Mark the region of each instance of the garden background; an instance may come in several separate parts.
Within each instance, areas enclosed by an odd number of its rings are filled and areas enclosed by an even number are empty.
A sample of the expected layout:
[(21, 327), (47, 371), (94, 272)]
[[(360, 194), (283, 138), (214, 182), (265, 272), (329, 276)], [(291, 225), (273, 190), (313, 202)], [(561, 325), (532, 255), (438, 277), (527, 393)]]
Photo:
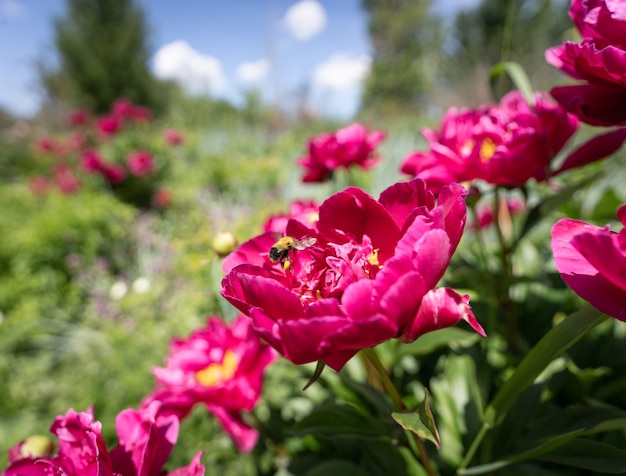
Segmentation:
[[(579, 38), (564, 1), (486, 0), (451, 17), (434, 13), (429, 2), (397, 0), (364, 0), (373, 55), (356, 116), (340, 119), (314, 114), (299, 91), (288, 95), (289, 101), (265, 102), (257, 90), (244, 90), (245, 102), (240, 107), (210, 96), (189, 94), (174, 81), (156, 80), (148, 70), (149, 28), (139, 6), (130, 0), (68, 0), (66, 15), (55, 19), (53, 54), (60, 58), (56, 67), (39, 64), (38, 76), (45, 99), (35, 117), (21, 118), (0, 110), (0, 468), (8, 467), (7, 450), (31, 434), (46, 434), (54, 418), (71, 408), (82, 411), (92, 406), (109, 448), (116, 444), (115, 417), (125, 408), (135, 408), (154, 387), (153, 367), (163, 366), (173, 337), (187, 337), (216, 315), (231, 324), (239, 312), (222, 297), (223, 258), (239, 244), (263, 233), (271, 216), (288, 215), (294, 200), (321, 202), (348, 186), (358, 186), (374, 197), (393, 184), (411, 178), (399, 170), (409, 153), (428, 150), (428, 142), (419, 132), (426, 127), (437, 129), (446, 110), (498, 102), (511, 89), (547, 90), (572, 81), (543, 59), (546, 49)], [(426, 446), (415, 449), (391, 416), (395, 404), (361, 359), (352, 359), (339, 373), (327, 367), (307, 389), (316, 364), (296, 365), (280, 357), (266, 368), (261, 398), (245, 421), (259, 430), (259, 442), (250, 452), (240, 452), (212, 414), (199, 405), (184, 420), (167, 468), (185, 466), (201, 450), (208, 474), (427, 474), (412, 455), (427, 451), (440, 475), (485, 464), (475, 474), (502, 469), (502, 474), (583, 474), (625, 471), (625, 324), (612, 318), (562, 345), (520, 392), (510, 397), (486, 439), (477, 440), (487, 406), (538, 342), (569, 315), (589, 306), (565, 285), (553, 263), (549, 230), (563, 216), (616, 229), (616, 211), (626, 200), (625, 154), (616, 145), (611, 156), (546, 181), (532, 179), (522, 186), (478, 187), (469, 194), (466, 230), (442, 282), (471, 297), (472, 311), (489, 336), (485, 340), (464, 324), (427, 334), (409, 345), (393, 340), (378, 346), (380, 359), (401, 394), (405, 408), (432, 408), (437, 428), (417, 431)], [(319, 183), (302, 183), (305, 171), (299, 163), (311, 138), (356, 122), (386, 135), (375, 148), (379, 161), (370, 168), (341, 168)], [(598, 127), (583, 124), (560, 158), (598, 134)]]

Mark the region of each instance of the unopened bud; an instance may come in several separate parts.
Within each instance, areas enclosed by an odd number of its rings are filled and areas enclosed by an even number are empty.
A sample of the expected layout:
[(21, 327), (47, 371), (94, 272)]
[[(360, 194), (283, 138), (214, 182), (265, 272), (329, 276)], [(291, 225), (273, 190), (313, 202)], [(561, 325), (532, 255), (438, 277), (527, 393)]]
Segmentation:
[(220, 256), (225, 256), (234, 251), (237, 246), (237, 239), (232, 233), (228, 232), (222, 232), (215, 235), (212, 242), (212, 246), (215, 252)]

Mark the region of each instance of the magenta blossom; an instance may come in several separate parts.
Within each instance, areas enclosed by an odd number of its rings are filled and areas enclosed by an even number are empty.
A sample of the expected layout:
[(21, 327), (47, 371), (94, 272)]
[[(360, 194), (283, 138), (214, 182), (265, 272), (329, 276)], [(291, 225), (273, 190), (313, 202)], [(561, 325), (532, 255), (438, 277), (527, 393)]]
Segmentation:
[(98, 131), (106, 136), (112, 135), (116, 133), (121, 130), (122, 124), (122, 119), (119, 115), (111, 114), (109, 115), (104, 115), (99, 117), (97, 121), (97, 127)]
[(519, 91), (512, 91), (503, 97), (499, 105), (486, 105), (473, 110), (451, 108), (445, 115), (439, 131), (425, 129), (422, 134), (429, 142), (428, 152), (414, 152), (405, 158), (401, 168), (402, 172), (424, 179), (431, 188), (437, 189), (451, 182), (462, 182), (480, 179), (495, 185), (518, 186), (524, 185), (529, 179), (543, 180), (547, 178), (551, 161), (577, 129), (578, 123), (576, 118), (554, 103), (544, 94), (536, 93), (534, 110), (527, 104)]
[(127, 165), (129, 169), (132, 174), (139, 177), (142, 176), (147, 175), (154, 171), (155, 166), (153, 157), (150, 153), (144, 150), (138, 150), (133, 152), (128, 156), (127, 161)]
[(295, 201), (291, 203), (289, 213), (285, 214), (272, 215), (266, 222), (263, 229), (267, 232), (274, 232), (282, 234), (285, 232), (288, 221), (291, 219), (297, 220), (308, 227), (314, 228), (319, 218), (319, 206), (313, 201)]
[(260, 396), (264, 370), (276, 357), (271, 348), (261, 342), (253, 331), (248, 319), (241, 316), (229, 327), (217, 317), (209, 317), (207, 327), (194, 332), (188, 339), (174, 339), (171, 344), (171, 352), (167, 359), (167, 367), (153, 369), (157, 382), (157, 389), (144, 400), (143, 406), (157, 400), (162, 402), (161, 414), (175, 415), (181, 419), (188, 415), (195, 404), (203, 404), (216, 416), (239, 450), (250, 451), (255, 445), (258, 439), (258, 432), (243, 421), (241, 411), (252, 411)]
[[(552, 228), (552, 248), (556, 267), (565, 283), (577, 294), (604, 313), (622, 321), (626, 321), (626, 227), (614, 234), (608, 227), (601, 227), (570, 219), (561, 219)], [(617, 215), (623, 227), (626, 226), (626, 203), (619, 208)]]
[(366, 169), (373, 167), (380, 159), (374, 152), (376, 147), (387, 135), (381, 131), (369, 132), (364, 126), (358, 123), (354, 123), (333, 133), (324, 133), (310, 140), (308, 144), (309, 155), (298, 159), (298, 164), (306, 169), (302, 182), (323, 182), (329, 179), (335, 170), (341, 167), (348, 168), (356, 165)]
[(465, 320), (480, 334), (485, 335), (470, 309), (468, 296), (462, 296), (448, 288), (437, 288), (461, 237), (466, 220), (465, 189), (456, 183), (442, 189), (437, 203), (423, 181), (417, 179), (406, 183), (398, 183), (385, 190), (377, 201), (360, 189), (352, 187), (332, 196), (321, 205), (316, 231), (292, 219), (287, 225), (286, 234), (299, 241), (315, 239), (306, 249), (290, 251), (286, 263), (271, 262), (268, 252), (276, 239), (273, 233), (265, 233), (247, 242), (224, 260), (223, 267), (227, 274), (222, 283), (222, 295), (238, 309), (251, 318), (254, 328), (261, 337), (292, 362), (299, 364), (321, 360), (337, 371), (358, 351), (394, 338), (410, 342), (427, 332), (456, 324), (460, 320)]
[(175, 146), (182, 144), (184, 140), (182, 133), (176, 129), (169, 128), (171, 129), (166, 129), (163, 133), (163, 137), (168, 144)]
[(561, 86), (552, 89), (551, 93), (562, 106), (588, 124), (604, 126), (617, 125), (626, 125), (626, 3), (619, 0), (573, 0), (569, 13), (583, 40), (579, 43), (568, 41), (559, 46), (548, 49), (545, 54), (546, 60), (567, 75), (583, 82), (577, 85)]
[(69, 121), (70, 125), (74, 126), (78, 126), (83, 125), (88, 123), (90, 118), (90, 112), (86, 109), (77, 109), (70, 112), (69, 117)]
[[(58, 416), (49, 430), (58, 437), (58, 452), (54, 455), (18, 457), (24, 452), (18, 453), (12, 448), (9, 453), (14, 455), (2, 476), (44, 476), (48, 475), (69, 476), (158, 476), (165, 474), (162, 469), (169, 457), (178, 436), (179, 423), (176, 417), (158, 416), (159, 403), (155, 402), (142, 411), (128, 409), (118, 414), (117, 425), (119, 444), (109, 453), (101, 433), (101, 423), (95, 420), (91, 409), (84, 412), (75, 412), (72, 408), (63, 416)], [(189, 466), (175, 470), (169, 476), (204, 476), (204, 467), (199, 464), (200, 452)]]

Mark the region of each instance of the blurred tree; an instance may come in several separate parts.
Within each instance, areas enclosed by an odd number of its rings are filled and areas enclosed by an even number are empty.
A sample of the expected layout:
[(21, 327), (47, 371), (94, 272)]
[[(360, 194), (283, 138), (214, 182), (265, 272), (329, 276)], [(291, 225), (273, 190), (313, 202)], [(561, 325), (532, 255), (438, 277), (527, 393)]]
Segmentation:
[(54, 21), (55, 44), (60, 60), (60, 68), (56, 70), (40, 66), (40, 79), (51, 103), (63, 99), (74, 105), (88, 106), (98, 113), (108, 111), (113, 101), (122, 96), (134, 102), (154, 109), (157, 105), (156, 83), (148, 69), (149, 52), (147, 45), (148, 30), (143, 12), (134, 0), (67, 0), (67, 15)]
[[(501, 61), (513, 60), (521, 64), (531, 78), (535, 89), (544, 89), (553, 83), (559, 73), (545, 62), (544, 53), (547, 48), (560, 43), (566, 30), (572, 26), (567, 13), (569, 2), (562, 0), (483, 0), (474, 9), (463, 11), (456, 16), (446, 50), (449, 56), (443, 74), (456, 89), (465, 89), (470, 79), (476, 80), (476, 71), (483, 75), (494, 65)], [(506, 80), (498, 84), (500, 94), (511, 88), (512, 84)], [(473, 91), (469, 91), (470, 96), (477, 97)]]
[(362, 0), (362, 5), (369, 15), (369, 33), (373, 50), (373, 59), (370, 73), (366, 81), (362, 102), (362, 112), (380, 114), (393, 114), (401, 111), (414, 110), (423, 104), (427, 92), (437, 76), (438, 57), (442, 41), (441, 28), (441, 20), (430, 13), (430, 0), (417, 1), (413, 0)]

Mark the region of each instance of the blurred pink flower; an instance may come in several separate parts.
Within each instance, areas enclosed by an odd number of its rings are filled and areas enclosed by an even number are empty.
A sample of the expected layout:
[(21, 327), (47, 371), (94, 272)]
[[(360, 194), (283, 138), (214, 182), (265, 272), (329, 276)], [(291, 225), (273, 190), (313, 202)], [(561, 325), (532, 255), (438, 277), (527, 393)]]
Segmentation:
[(315, 229), (317, 221), (319, 220), (319, 206), (313, 201), (293, 201), (290, 206), (289, 214), (280, 214), (271, 216), (266, 222), (264, 226), (264, 231), (269, 232), (274, 232), (284, 234), (289, 220), (292, 219), (296, 220), (307, 226)]
[(125, 98), (117, 98), (114, 102), (111, 109), (112, 114), (119, 117), (126, 118), (130, 117), (134, 106), (131, 101)]
[(44, 154), (57, 154), (57, 144), (55, 140), (52, 136), (46, 135), (41, 137), (36, 141), (35, 146), (37, 152)]
[[(42, 476), (49, 475), (72, 476), (158, 476), (165, 474), (161, 468), (167, 461), (178, 436), (179, 422), (175, 416), (168, 417), (159, 415), (159, 402), (154, 403), (139, 411), (128, 409), (123, 411), (117, 416), (116, 426), (118, 431), (119, 445), (109, 453), (101, 433), (101, 423), (95, 420), (91, 408), (84, 412), (75, 412), (72, 408), (64, 415), (56, 418), (50, 429), (58, 437), (58, 452), (54, 455), (20, 457), (21, 453), (15, 451), (15, 446), (10, 451), (15, 457), (10, 460), (9, 466), (1, 476)], [(169, 475), (174, 476), (204, 476), (204, 468), (199, 462), (200, 452), (187, 467), (177, 469)]]
[(551, 161), (578, 128), (577, 118), (550, 101), (546, 94), (535, 93), (535, 108), (528, 105), (519, 91), (513, 91), (504, 96), (499, 105), (485, 105), (473, 110), (451, 108), (444, 117), (439, 131), (424, 129), (423, 134), (429, 143), (428, 152), (415, 152), (406, 157), (401, 167), (402, 172), (424, 179), (432, 189), (438, 189), (449, 183), (481, 179), (491, 184), (511, 186), (522, 186), (531, 178), (541, 181), (547, 178)]
[(169, 128), (171, 129), (167, 129), (163, 132), (163, 136), (166, 142), (171, 145), (178, 145), (182, 144), (184, 140), (181, 132), (176, 129)]
[[(476, 207), (476, 211), (478, 228), (482, 229), (491, 225), (494, 221), (494, 211), (492, 203), (479, 203)], [(501, 198), (500, 205), (501, 209), (505, 208), (509, 215), (514, 215), (526, 209), (525, 203), (521, 198), (511, 197), (509, 198)]]
[(250, 451), (256, 444), (258, 437), (256, 429), (250, 427), (242, 420), (241, 411), (252, 411), (260, 396), (264, 370), (276, 357), (271, 348), (261, 342), (252, 329), (248, 319), (240, 315), (230, 327), (216, 317), (209, 317), (207, 327), (194, 332), (188, 339), (176, 339), (172, 341), (170, 354), (167, 359), (167, 367), (153, 369), (157, 382), (156, 390), (144, 400), (144, 406), (156, 400), (162, 402), (161, 415), (175, 415), (181, 419), (187, 416), (195, 404), (203, 404), (216, 416), (239, 450)]
[(626, 321), (626, 227), (626, 203), (617, 210), (617, 216), (622, 224), (622, 229), (617, 233), (610, 231), (609, 226), (601, 227), (570, 219), (561, 219), (552, 228), (552, 248), (556, 267), (565, 283), (577, 294), (604, 313), (622, 321)]
[(60, 144), (60, 153), (63, 155), (71, 155), (77, 153), (82, 150), (86, 142), (86, 136), (80, 132), (75, 131), (69, 134), (65, 140)]
[(69, 121), (70, 125), (75, 126), (84, 125), (89, 121), (90, 117), (90, 112), (86, 109), (77, 109), (70, 112), (69, 117)]
[(81, 165), (84, 171), (88, 173), (100, 172), (104, 171), (105, 167), (105, 160), (96, 149), (88, 149), (83, 151), (81, 155)]
[(152, 112), (148, 108), (141, 106), (133, 106), (130, 113), (130, 118), (136, 122), (149, 122), (152, 118)]
[(122, 126), (122, 121), (121, 117), (113, 114), (108, 115), (104, 115), (99, 117), (97, 121), (97, 127), (98, 131), (106, 136), (112, 135), (120, 131)]
[(588, 124), (604, 126), (617, 125), (626, 125), (626, 5), (623, 1), (609, 0), (573, 0), (569, 13), (583, 40), (579, 43), (568, 41), (559, 46), (548, 49), (545, 54), (546, 61), (573, 78), (584, 82), (576, 85), (560, 86), (552, 89), (551, 94), (562, 106)]
[(120, 165), (112, 163), (107, 162), (102, 164), (102, 173), (107, 180), (112, 184), (117, 184), (125, 180), (127, 175), (125, 169)]
[(67, 195), (75, 193), (80, 190), (82, 183), (68, 164), (62, 163), (57, 165), (53, 169), (53, 180), (58, 189), (63, 193)]
[(154, 170), (155, 166), (154, 160), (152, 156), (148, 151), (144, 150), (136, 150), (129, 155), (127, 159), (127, 165), (129, 169), (132, 174), (139, 177), (150, 174)]
[(41, 176), (37, 176), (30, 179), (28, 184), (31, 191), (36, 195), (42, 195), (47, 192), (50, 186), (49, 182), (46, 178)]
[(298, 164), (306, 170), (302, 182), (323, 182), (329, 179), (337, 168), (347, 168), (357, 165), (365, 169), (373, 167), (380, 158), (374, 154), (375, 149), (379, 143), (386, 137), (386, 133), (381, 131), (374, 131), (370, 132), (362, 125), (356, 122), (333, 133), (323, 133), (309, 140), (308, 147), (309, 155), (298, 159)]
[(157, 190), (154, 194), (151, 201), (152, 205), (156, 208), (162, 210), (167, 208), (171, 205), (172, 201), (172, 194), (170, 190), (162, 187)]
[(320, 206), (317, 231), (294, 220), (289, 221), (285, 233), (296, 240), (315, 238), (315, 242), (304, 249), (291, 252), (287, 266), (272, 262), (267, 255), (276, 240), (274, 233), (265, 233), (243, 244), (223, 261), (223, 267), (227, 275), (222, 282), (222, 295), (238, 309), (249, 317), (257, 333), (285, 357), (297, 364), (321, 360), (338, 371), (360, 350), (394, 338), (408, 343), (427, 332), (456, 324), (460, 320), (466, 320), (478, 333), (485, 335), (470, 309), (468, 296), (461, 296), (450, 288), (436, 288), (447, 267), (461, 237), (466, 220), (465, 189), (456, 183), (442, 189), (438, 204), (422, 180), (394, 184), (383, 192), (378, 202), (360, 189), (352, 187), (330, 197)]

